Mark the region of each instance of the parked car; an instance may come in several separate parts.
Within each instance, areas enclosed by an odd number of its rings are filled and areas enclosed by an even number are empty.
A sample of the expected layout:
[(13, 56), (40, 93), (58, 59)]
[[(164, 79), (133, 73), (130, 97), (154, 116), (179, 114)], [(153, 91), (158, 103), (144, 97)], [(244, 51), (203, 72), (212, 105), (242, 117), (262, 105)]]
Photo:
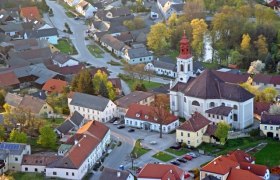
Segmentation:
[(119, 120), (119, 117), (114, 117), (108, 122), (113, 123), (118, 120)]
[(121, 123), (118, 121), (114, 121), (113, 125), (117, 125)]
[(150, 144), (153, 145), (157, 144), (157, 142), (155, 141), (151, 141)]
[(182, 147), (181, 146), (180, 144), (176, 144), (170, 147), (172, 149), (178, 150)]
[(187, 162), (187, 160), (183, 158), (177, 158), (176, 160), (180, 162), (185, 163)]
[(190, 153), (185, 154), (191, 156), (193, 158), (197, 158), (199, 156), (197, 154), (193, 152), (188, 152)]
[(136, 130), (131, 128), (127, 130), (129, 131), (127, 132), (134, 132)]
[(125, 125), (118, 125), (117, 127), (118, 129), (122, 129), (125, 128)]
[(176, 161), (171, 161), (170, 163), (174, 165), (179, 166), (180, 164), (180, 162)]
[(80, 19), (77, 15), (74, 19), (75, 20), (79, 20)]
[(183, 158), (187, 160), (192, 160), (192, 156), (187, 155), (186, 154)]
[(185, 171), (184, 177), (185, 179), (190, 177), (190, 174), (186, 172)]

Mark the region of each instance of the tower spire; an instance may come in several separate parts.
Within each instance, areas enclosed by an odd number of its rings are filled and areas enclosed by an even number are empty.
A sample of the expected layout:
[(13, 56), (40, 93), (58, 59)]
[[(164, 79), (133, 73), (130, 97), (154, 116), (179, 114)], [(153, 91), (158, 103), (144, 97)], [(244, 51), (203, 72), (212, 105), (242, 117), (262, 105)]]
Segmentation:
[(184, 30), (182, 38), (180, 41), (180, 53), (179, 58), (184, 59), (189, 59), (187, 58), (191, 57), (191, 55), (189, 47), (189, 42), (186, 36), (185, 31), (186, 30)]

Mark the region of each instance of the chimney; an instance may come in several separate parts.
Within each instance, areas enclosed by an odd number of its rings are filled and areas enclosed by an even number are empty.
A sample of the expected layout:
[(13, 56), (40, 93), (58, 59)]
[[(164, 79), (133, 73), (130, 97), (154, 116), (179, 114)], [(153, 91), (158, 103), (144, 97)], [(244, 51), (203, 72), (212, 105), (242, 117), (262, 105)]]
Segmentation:
[(173, 173), (172, 169), (170, 169), (170, 173)]
[(117, 173), (117, 177), (120, 177), (121, 176), (121, 172), (119, 170)]
[(248, 166), (248, 170), (250, 170), (250, 166)]
[(216, 165), (216, 161), (214, 161), (214, 165)]
[(78, 142), (77, 140), (74, 140), (74, 141), (75, 146)]

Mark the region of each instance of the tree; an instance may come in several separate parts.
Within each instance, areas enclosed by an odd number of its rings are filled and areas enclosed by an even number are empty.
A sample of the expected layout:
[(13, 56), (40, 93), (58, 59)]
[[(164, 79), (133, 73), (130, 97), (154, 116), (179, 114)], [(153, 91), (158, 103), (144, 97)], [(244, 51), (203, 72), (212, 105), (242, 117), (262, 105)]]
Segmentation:
[(49, 126), (45, 126), (41, 128), (40, 127), (39, 133), (40, 133), (37, 143), (41, 145), (42, 147), (49, 148), (54, 148), (56, 144), (57, 137), (55, 133), (51, 127)]
[(231, 50), (229, 56), (229, 62), (232, 64), (240, 65), (242, 64), (243, 56), (244, 55), (240, 54), (240, 52), (236, 50)]
[(192, 1), (187, 1), (184, 6), (184, 11), (185, 17), (187, 21), (190, 21), (197, 18), (198, 19), (204, 19), (205, 17), (205, 8), (204, 1), (202, 0), (190, 0)]
[(171, 116), (171, 115), (169, 111), (169, 100), (167, 96), (163, 95), (157, 95), (156, 94), (155, 99), (151, 107), (151, 114), (154, 119), (160, 126), (160, 138), (162, 138), (162, 126)]
[(147, 89), (144, 84), (145, 83), (135, 82), (133, 85), (133, 90), (136, 91), (142, 91), (146, 92), (147, 90)]
[(193, 28), (192, 35), (192, 40), (191, 45), (193, 50), (196, 57), (202, 58), (202, 57), (204, 53), (204, 36), (207, 30), (207, 25), (203, 19), (193, 19), (191, 22), (192, 30)]
[(145, 64), (137, 64), (136, 66), (135, 64), (133, 69), (136, 75), (140, 81), (140, 82), (144, 82), (143, 81), (147, 76), (147, 72), (145, 70)]
[(270, 106), (269, 113), (272, 114), (277, 115), (275, 114), (280, 114), (280, 105), (278, 104), (274, 104)]
[(252, 94), (255, 95), (255, 100), (258, 101), (260, 100), (261, 93), (256, 87), (251, 85), (252, 84), (246, 83), (242, 83), (241, 86), (242, 87), (248, 91)]
[(141, 29), (145, 27), (145, 25), (146, 25), (144, 20), (142, 20), (144, 19), (140, 17), (136, 17), (132, 20), (127, 20), (123, 22), (124, 27), (125, 26), (130, 30)]
[(176, 26), (178, 22), (177, 14), (176, 13), (172, 13), (170, 17), (168, 18), (167, 23), (170, 28), (172, 28)]
[(254, 41), (255, 46), (257, 49), (258, 54), (259, 58), (263, 58), (267, 55), (268, 51), (268, 45), (266, 41), (266, 39), (263, 35), (259, 35), (257, 41)]
[(106, 85), (108, 93), (108, 96), (110, 100), (115, 100), (116, 96), (116, 91), (114, 87), (113, 86), (112, 82), (108, 81)]
[(259, 73), (264, 69), (265, 65), (265, 64), (261, 62), (263, 61), (258, 60), (251, 62), (251, 64), (248, 70), (248, 73), (251, 74), (257, 74)]
[(230, 126), (225, 122), (219, 122), (217, 126), (217, 128), (215, 132), (215, 136), (219, 139), (222, 144), (224, 144), (228, 136), (228, 132), (230, 128)]
[(154, 51), (156, 53), (160, 53), (165, 51), (169, 46), (170, 32), (168, 28), (167, 28), (165, 24), (161, 23), (154, 24), (156, 25), (151, 26), (151, 29), (148, 35), (147, 36), (147, 43), (148, 47)]
[(5, 140), (5, 129), (3, 125), (0, 125), (0, 140), (1, 142)]
[(251, 39), (249, 35), (250, 34), (243, 34), (242, 39), (241, 46), (240, 44), (241, 50), (246, 52), (250, 51), (250, 43)]
[(13, 129), (10, 134), (9, 137), (8, 141), (11, 142), (22, 143), (26, 143), (27, 141), (27, 135), (23, 132), (19, 132), (18, 130), (14, 129)]
[(99, 92), (99, 90), (101, 82), (103, 82), (105, 85), (108, 80), (108, 75), (104, 72), (100, 70), (98, 70), (94, 76), (92, 81), (93, 81), (94, 86), (94, 90), (97, 95)]
[(105, 84), (104, 85), (104, 81), (101, 81), (99, 85), (99, 94), (102, 96), (106, 98), (109, 98), (109, 93), (107, 88)]
[(278, 91), (273, 87), (265, 87), (267, 88), (263, 89), (262, 93), (263, 95), (264, 101), (269, 102), (273, 102), (277, 96), (278, 95)]
[(72, 91), (84, 93), (90, 94), (94, 94), (94, 89), (92, 81), (91, 75), (88, 69), (83, 69), (85, 70), (81, 70), (73, 79), (71, 84), (72, 90)]

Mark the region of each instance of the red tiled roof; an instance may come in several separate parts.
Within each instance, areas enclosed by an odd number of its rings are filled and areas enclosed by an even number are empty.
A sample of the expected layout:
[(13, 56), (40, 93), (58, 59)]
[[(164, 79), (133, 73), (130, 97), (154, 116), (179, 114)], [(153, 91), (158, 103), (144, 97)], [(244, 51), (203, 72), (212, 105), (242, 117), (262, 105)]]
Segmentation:
[(142, 169), (138, 175), (138, 178), (145, 178), (156, 179), (167, 180), (168, 178), (171, 180), (181, 180), (181, 178), (184, 174), (184, 171), (178, 167), (174, 165), (168, 164), (146, 164)]
[(0, 74), (0, 87), (2, 87), (2, 88), (10, 86), (19, 84), (20, 83), (14, 72), (8, 72)]
[(274, 84), (279, 85), (280, 83), (280, 75), (272, 75), (260, 74), (256, 74), (253, 79), (254, 82), (268, 84)]
[(201, 171), (211, 172), (214, 173), (223, 175), (229, 173), (231, 169), (238, 167), (239, 165), (238, 163), (232, 160), (225, 156), (219, 156), (206, 165), (202, 167)]
[(77, 134), (88, 134), (97, 138), (100, 140), (102, 140), (109, 130), (109, 128), (107, 126), (100, 122), (93, 120), (88, 122), (80, 128), (77, 132)]
[(206, 126), (210, 124), (212, 122), (205, 117), (204, 116), (197, 112), (195, 112), (190, 119), (186, 121), (177, 129), (182, 130), (194, 132), (196, 132)]
[[(133, 104), (131, 105), (130, 105), (128, 110), (125, 116), (126, 117), (134, 119), (138, 119), (140, 120), (147, 121), (155, 123), (157, 123), (153, 115), (152, 108), (151, 106), (137, 104)], [(171, 123), (179, 119), (178, 118), (178, 117), (171, 114), (170, 113), (169, 117), (162, 123), (166, 125)]]
[(266, 172), (269, 169), (266, 166), (257, 164), (253, 164), (244, 162), (241, 162), (240, 165), (240, 169), (247, 170), (253, 173), (258, 176), (265, 176)]
[(37, 7), (35, 6), (31, 6), (33, 7), (24, 7), (20, 9), (20, 15), (25, 18), (27, 18), (29, 20), (41, 20), (41, 16)]
[(244, 179), (249, 180), (261, 180), (263, 179), (259, 177), (249, 171), (244, 170), (240, 169), (232, 169), (228, 177), (227, 176), (227, 180), (239, 180), (237, 179), (244, 180), (242, 179), (246, 180)]
[(263, 102), (254, 102), (254, 113), (258, 115), (259, 115), (263, 114), (261, 113), (265, 111), (268, 112), (269, 110), (271, 105), (272, 105), (271, 103)]
[(207, 130), (206, 129), (205, 135), (212, 136), (214, 136), (217, 129), (217, 125), (211, 124), (212, 125), (208, 125)]
[(245, 151), (240, 150), (236, 150), (234, 151), (229, 153), (228, 155), (229, 159), (233, 160), (234, 161), (239, 163), (244, 162), (251, 163), (256, 160), (255, 159), (255, 158), (249, 154), (244, 152)]
[(68, 82), (57, 79), (49, 79), (44, 85), (42, 88), (42, 90), (52, 93), (62, 93), (64, 89), (67, 85), (67, 83)]

